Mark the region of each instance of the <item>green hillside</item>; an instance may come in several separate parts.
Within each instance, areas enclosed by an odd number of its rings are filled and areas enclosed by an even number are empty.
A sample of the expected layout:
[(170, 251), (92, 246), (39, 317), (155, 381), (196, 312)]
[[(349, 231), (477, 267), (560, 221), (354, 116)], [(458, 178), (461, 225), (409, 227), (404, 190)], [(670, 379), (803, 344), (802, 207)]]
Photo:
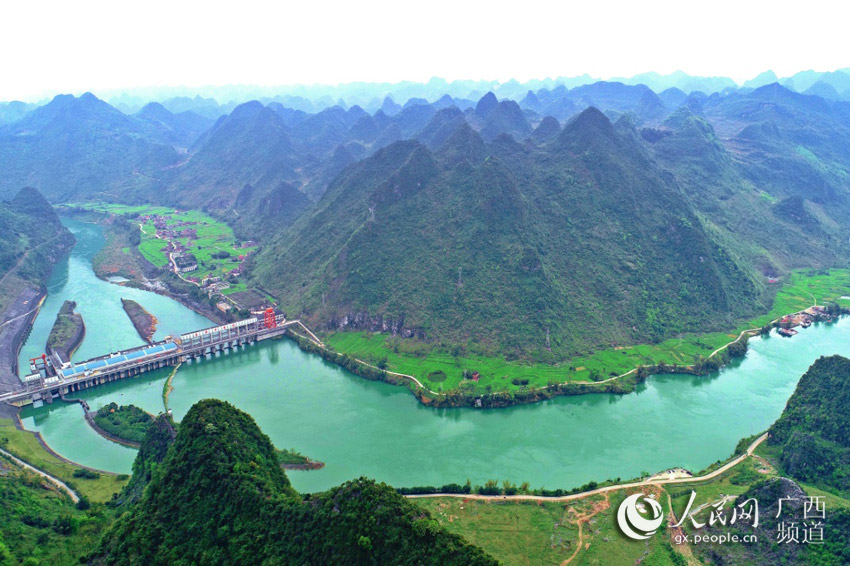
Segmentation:
[(602, 113), (591, 108), (573, 120), (551, 144), (531, 148), (500, 138), (488, 146), (464, 124), (435, 152), (413, 141), (396, 143), (344, 171), (317, 205), (263, 249), (254, 262), (256, 281), (283, 299), (283, 307), (325, 328), (391, 331), (406, 336), (424, 336), (435, 341), (492, 345), (509, 352), (536, 352), (543, 358), (548, 347), (557, 354), (576, 353), (603, 345), (648, 341), (693, 329), (717, 329), (764, 307), (762, 287), (752, 266), (709, 230), (677, 187), (643, 149), (634, 131), (619, 133)]
[(770, 444), (778, 447), (782, 467), (789, 474), (804, 481), (825, 486), (850, 495), (850, 439), (847, 434), (850, 417), (850, 360), (841, 356), (821, 357), (802, 377), (780, 418), (771, 428)]
[[(89, 560), (90, 564), (152, 565), (275, 564), (493, 564), (497, 563), (458, 536), (446, 533), (436, 522), (389, 487), (363, 478), (346, 483), (327, 492), (302, 496), (293, 489), (279, 463), (273, 446), (250, 416), (219, 400), (204, 400), (191, 407), (160, 464), (153, 466), (150, 483), (145, 487), (141, 500), (118, 520)], [(137, 460), (148, 457), (155, 461), (162, 448), (145, 452), (145, 444)], [(169, 435), (155, 431), (159, 447)], [(133, 467), (140, 474), (141, 465)]]
[(16, 192), (14, 197), (8, 201), (0, 201), (0, 232), (3, 236), (0, 248), (0, 313), (4, 310), (8, 303), (24, 285), (38, 288), (42, 285), (53, 264), (73, 243), (73, 236), (61, 224), (57, 215), (51, 206), (37, 190), (30, 188), (25, 188)]

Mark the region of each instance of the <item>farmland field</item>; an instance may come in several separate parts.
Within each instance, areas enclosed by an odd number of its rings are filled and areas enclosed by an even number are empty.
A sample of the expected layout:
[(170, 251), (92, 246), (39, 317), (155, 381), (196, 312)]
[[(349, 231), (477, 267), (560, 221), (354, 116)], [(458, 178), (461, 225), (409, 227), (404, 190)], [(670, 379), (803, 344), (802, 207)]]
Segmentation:
[[(141, 228), (141, 239), (138, 249), (147, 261), (158, 267), (165, 266), (169, 261), (165, 251), (167, 240), (157, 236), (157, 230), (154, 224), (154, 216), (158, 216), (165, 220), (166, 230), (195, 230), (197, 237), (180, 236), (170, 237), (171, 241), (182, 246), (198, 260), (198, 270), (183, 275), (188, 279), (195, 279), (199, 281), (208, 276), (217, 276), (225, 279), (240, 263), (240, 256), (244, 257), (256, 250), (255, 246), (242, 248), (236, 239), (231, 228), (226, 224), (199, 211), (191, 210), (175, 210), (170, 208), (153, 206), (136, 206), (102, 203), (84, 203), (71, 206), (109, 214), (121, 215), (131, 221), (139, 223)], [(224, 290), (226, 294), (245, 290), (245, 285), (241, 283), (232, 283), (232, 288)]]

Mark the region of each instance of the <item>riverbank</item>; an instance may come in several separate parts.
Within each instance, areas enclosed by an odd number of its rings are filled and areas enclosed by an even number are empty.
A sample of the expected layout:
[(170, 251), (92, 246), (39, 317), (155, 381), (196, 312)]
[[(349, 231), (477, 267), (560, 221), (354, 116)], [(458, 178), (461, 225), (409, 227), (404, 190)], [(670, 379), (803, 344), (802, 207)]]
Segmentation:
[(151, 314), (135, 301), (121, 297), (121, 301), (122, 307), (129, 317), (133, 325), (141, 338), (150, 344), (152, 344), (158, 321), (155, 316)]
[[(844, 296), (850, 289), (850, 270), (828, 270), (819, 272), (809, 271), (792, 273), (774, 299), (774, 307), (770, 312), (729, 331), (686, 335), (655, 344), (612, 346), (555, 363), (505, 359), (497, 353), (470, 351), (464, 346), (447, 348), (412, 339), (400, 339), (379, 334), (344, 332), (310, 338), (311, 346), (300, 340), (299, 346), (365, 378), (396, 384), (408, 384), (421, 403), (437, 408), (469, 407), (494, 408), (539, 402), (561, 395), (580, 395), (590, 393), (630, 393), (651, 373), (684, 373), (705, 376), (746, 353), (746, 339), (774, 324), (777, 318), (815, 301)], [(148, 270), (158, 270), (146, 257), (161, 257), (140, 244), (146, 233), (140, 236), (138, 226), (115, 214), (135, 215), (150, 212), (147, 208), (104, 204), (107, 221), (109, 253), (102, 251), (96, 256), (134, 257), (134, 261), (146, 264)], [(164, 294), (220, 324), (231, 319), (213, 307), (200, 288), (160, 268), (155, 281), (146, 277), (119, 283)], [(107, 277), (106, 262), (94, 261), (95, 271), (101, 279)], [(83, 214), (92, 215), (92, 210), (84, 210)]]
[(83, 317), (75, 311), (77, 305), (75, 301), (66, 300), (61, 307), (48, 337), (46, 348), (48, 354), (55, 352), (63, 361), (70, 361), (73, 354), (82, 342), (85, 336), (85, 326)]
[(597, 488), (596, 483), (589, 489), (580, 488), (569, 494), (561, 495), (518, 494), (516, 493), (506, 494), (505, 489), (499, 489), (494, 481), (493, 489), (496, 493), (481, 493), (488, 488), (479, 486), (478, 491), (462, 492), (435, 491), (430, 493), (403, 493), (406, 490), (399, 490), (408, 498), (438, 498), (442, 497), (487, 500), (542, 501), (550, 501), (567, 502), (619, 490), (661, 485), (680, 484), (696, 484), (713, 480), (750, 458), (758, 447), (769, 437), (766, 431), (759, 436), (748, 446), (744, 452), (731, 458), (725, 462), (697, 476), (672, 478), (657, 478), (623, 483), (613, 482)]
[[(290, 330), (285, 335), (295, 342), (302, 351), (318, 355), (324, 359), (366, 379), (407, 386), (423, 405), (441, 409), (466, 407), (479, 409), (500, 408), (549, 400), (556, 396), (582, 395), (594, 393), (629, 394), (651, 374), (687, 374), (702, 376), (717, 371), (732, 360), (746, 355), (747, 338), (751, 335), (749, 331), (742, 332), (737, 338), (717, 350), (708, 358), (691, 365), (659, 364), (648, 366), (639, 366), (623, 374), (598, 382), (575, 381), (571, 382), (553, 383), (537, 388), (524, 387), (516, 390), (487, 393), (459, 390), (444, 392), (437, 392), (427, 387), (414, 376), (386, 370), (344, 353), (334, 351), (323, 344)], [(753, 333), (763, 332), (756, 328)]]
[(814, 305), (832, 304), (835, 313), (850, 312), (847, 291), (850, 287), (850, 269), (832, 269), (820, 271), (799, 271), (792, 274), (777, 294), (770, 312), (742, 324), (732, 331), (687, 335), (660, 343), (612, 347), (553, 364), (508, 360), (495, 354), (476, 353), (464, 347), (441, 349), (422, 341), (366, 332), (338, 332), (322, 337), (330, 353), (322, 356), (333, 362), (343, 354), (368, 366), (363, 373), (351, 370), (370, 379), (382, 379), (374, 370), (380, 368), (388, 375), (405, 379), (422, 389), (417, 396), (423, 403), (437, 407), (500, 407), (542, 401), (558, 395), (572, 395), (596, 392), (625, 393), (632, 391), (650, 373), (682, 373), (703, 376), (711, 374), (730, 362), (745, 355), (748, 339), (777, 327), (785, 316), (798, 314)]
[[(33, 287), (24, 287), (9, 304), (0, 318), (0, 394), (16, 391), (24, 387), (18, 375), (19, 371), (18, 360), (20, 352), (30, 333), (42, 302), (47, 294), (42, 291)], [(25, 373), (29, 373), (29, 368), (24, 368)]]
[[(660, 363), (639, 365), (623, 373), (598, 381), (579, 380), (560, 382), (550, 382), (544, 386), (529, 387), (527, 379), (521, 387), (510, 390), (493, 392), (474, 387), (478, 380), (470, 380), (463, 384), (473, 386), (468, 388), (461, 387), (446, 392), (433, 390), (415, 376), (386, 369), (386, 357), (380, 367), (346, 353), (336, 351), (325, 344), (292, 331), (286, 333), (303, 351), (317, 355), (366, 379), (407, 386), (422, 404), (436, 408), (501, 408), (544, 401), (557, 396), (599, 393), (627, 394), (635, 391), (636, 387), (652, 374), (688, 374), (696, 376), (706, 376), (718, 371), (731, 362), (746, 355), (749, 337), (767, 334), (773, 329), (781, 326), (786, 318), (803, 312), (798, 311), (780, 316), (761, 327), (742, 330), (734, 339), (714, 349), (707, 357), (697, 356), (692, 364)], [(833, 316), (850, 315), (850, 307), (834, 307)]]
[[(822, 272), (801, 272), (793, 275), (776, 297), (773, 311), (729, 333), (698, 334), (668, 340), (663, 343), (613, 347), (555, 364), (512, 362), (498, 356), (467, 353), (460, 347), (457, 352), (419, 351), (420, 342), (363, 333), (338, 333), (320, 338), (291, 334), (301, 348), (367, 379), (407, 385), (422, 404), (437, 408), (497, 408), (543, 401), (562, 395), (581, 395), (589, 393), (608, 393), (623, 394), (631, 392), (651, 373), (682, 373), (705, 376), (746, 353), (746, 340), (752, 335), (769, 330), (779, 317), (791, 311), (779, 311), (792, 306), (810, 306), (811, 302), (844, 296), (850, 288), (850, 270), (833, 270)], [(201, 289), (178, 279), (170, 272), (160, 277), (191, 288), (184, 294), (163, 293), (159, 279), (156, 290), (146, 285), (140, 286), (164, 294), (199, 312), (195, 298)], [(215, 310), (208, 315), (218, 322), (224, 322), (222, 314)], [(136, 248), (124, 246), (121, 253), (133, 252)], [(139, 286), (138, 282), (124, 282), (124, 286)]]

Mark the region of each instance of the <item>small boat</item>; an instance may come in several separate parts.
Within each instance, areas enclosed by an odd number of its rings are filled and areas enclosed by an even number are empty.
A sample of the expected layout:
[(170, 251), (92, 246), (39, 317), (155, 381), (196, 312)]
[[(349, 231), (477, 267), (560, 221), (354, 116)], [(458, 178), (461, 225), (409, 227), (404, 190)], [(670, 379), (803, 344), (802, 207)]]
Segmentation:
[(788, 328), (781, 328), (778, 330), (778, 334), (785, 337), (791, 337), (797, 334), (798, 333), (796, 330)]

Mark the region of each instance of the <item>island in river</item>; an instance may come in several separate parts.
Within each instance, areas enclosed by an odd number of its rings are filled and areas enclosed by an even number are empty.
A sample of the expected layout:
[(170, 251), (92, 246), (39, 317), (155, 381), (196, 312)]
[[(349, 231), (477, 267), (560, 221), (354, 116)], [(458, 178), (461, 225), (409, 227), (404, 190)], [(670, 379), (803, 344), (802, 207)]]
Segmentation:
[(152, 343), (158, 322), (156, 318), (146, 310), (136, 301), (122, 297), (121, 302), (123, 308), (131, 320), (140, 337), (149, 343)]
[(82, 315), (74, 311), (77, 305), (75, 301), (66, 300), (60, 309), (47, 340), (46, 349), (48, 353), (56, 352), (62, 360), (69, 361), (75, 351), (83, 341), (85, 334), (85, 327)]

